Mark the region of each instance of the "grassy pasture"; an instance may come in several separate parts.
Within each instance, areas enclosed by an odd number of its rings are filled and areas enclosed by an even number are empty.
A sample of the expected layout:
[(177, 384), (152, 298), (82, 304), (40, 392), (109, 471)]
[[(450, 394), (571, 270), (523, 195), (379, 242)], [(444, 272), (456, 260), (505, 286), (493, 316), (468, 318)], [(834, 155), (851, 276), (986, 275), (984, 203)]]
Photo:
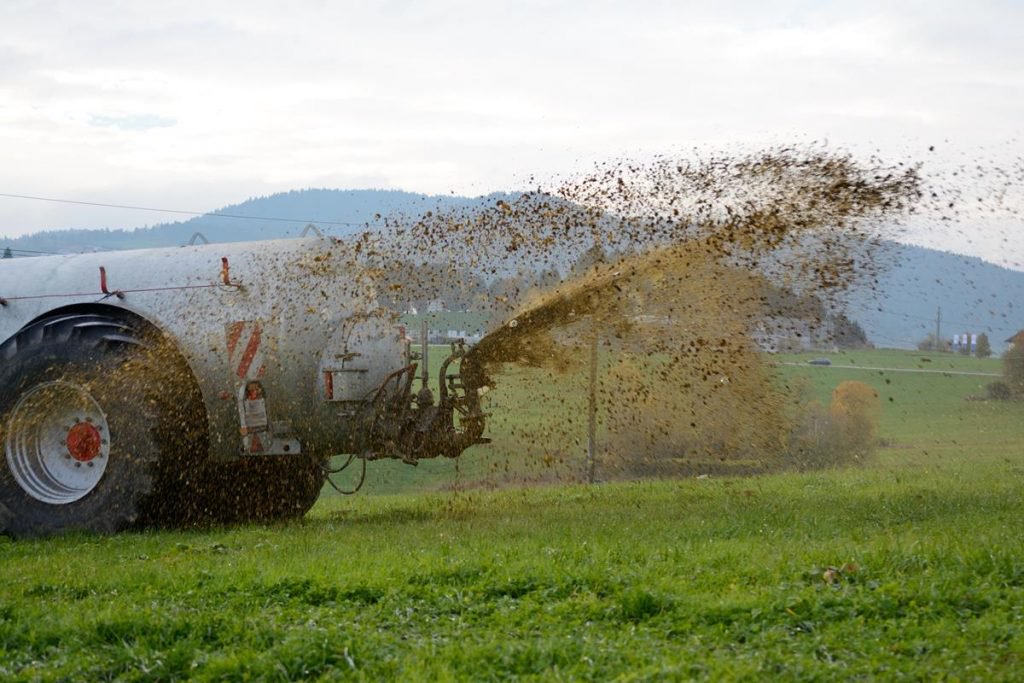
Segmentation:
[[(868, 467), (814, 473), (485, 491), (429, 492), (344, 497), (326, 493), (305, 521), (288, 525), (20, 542), (0, 541), (0, 680), (219, 680), (778, 679), (787, 680), (910, 679), (1020, 680), (1024, 668), (1024, 404), (963, 400), (993, 378), (807, 367), (801, 356), (780, 358), (800, 365), (779, 367), (787, 382), (804, 376), (823, 400), (846, 377), (870, 382), (883, 398), (882, 436), (890, 443)], [(582, 416), (567, 378), (565, 414), (537, 407), (528, 390), (505, 392), (506, 407), (522, 411), (519, 421), (496, 421), (493, 435), (513, 441), (462, 465), (464, 478), (489, 472), (517, 442), (535, 447), (527, 435), (549, 421)], [(837, 364), (934, 368), (941, 359), (883, 351), (831, 358)], [(422, 476), (431, 487), (452, 481), (452, 462), (400, 469), (378, 492)], [(998, 368), (998, 363), (942, 356), (943, 368)]]
[[(814, 395), (826, 405), (833, 389), (843, 379), (852, 379), (867, 383), (877, 391), (882, 403), (880, 434), (890, 446), (882, 449), (881, 461), (916, 462), (939, 464), (946, 458), (968, 462), (981, 457), (996, 457), (1019, 450), (1024, 443), (1024, 426), (1019, 419), (1024, 408), (1020, 403), (969, 399), (985, 397), (985, 386), (1000, 378), (980, 375), (952, 374), (969, 372), (999, 374), (1002, 368), (1000, 359), (979, 359), (952, 354), (935, 354), (884, 349), (826, 355), (834, 364), (861, 368), (806, 366), (806, 361), (823, 354), (808, 354), (781, 356), (779, 361), (798, 363), (803, 366), (781, 365), (779, 369), (782, 375), (791, 381), (806, 381)], [(879, 367), (892, 368), (898, 371), (866, 369)], [(901, 372), (897, 370), (923, 370), (928, 372)]]
[[(942, 458), (972, 458), (987, 455), (996, 456), (1021, 445), (1024, 429), (1017, 418), (1023, 406), (1012, 402), (971, 401), (966, 398), (985, 396), (985, 386), (997, 377), (939, 373), (952, 372), (1001, 373), (1001, 360), (884, 349), (833, 354), (811, 353), (773, 356), (781, 381), (800, 388), (827, 406), (834, 388), (846, 378), (866, 382), (877, 391), (883, 405), (879, 434), (887, 445), (879, 453), (879, 463), (941, 462)], [(364, 491), (371, 493), (395, 493), (464, 486), (491, 486), (509, 482), (543, 482), (572, 479), (581, 473), (586, 450), (587, 370), (582, 366), (567, 374), (557, 375), (547, 370), (513, 368), (497, 377), (498, 387), (488, 397), (488, 409), (493, 413), (487, 428), (495, 443), (470, 449), (458, 462), (445, 460), (423, 461), (416, 469), (399, 462), (372, 462)], [(599, 378), (606, 377), (613, 358), (602, 352), (599, 363)], [(599, 402), (615, 400), (615, 387), (603, 383)], [(438, 369), (446, 348), (432, 347), (431, 368)], [(809, 366), (806, 361), (827, 356), (836, 367)], [(599, 427), (598, 443), (607, 437)], [(603, 422), (604, 409), (599, 409), (599, 422)], [(887, 372), (868, 368), (894, 368)], [(902, 370), (927, 370), (919, 374)]]

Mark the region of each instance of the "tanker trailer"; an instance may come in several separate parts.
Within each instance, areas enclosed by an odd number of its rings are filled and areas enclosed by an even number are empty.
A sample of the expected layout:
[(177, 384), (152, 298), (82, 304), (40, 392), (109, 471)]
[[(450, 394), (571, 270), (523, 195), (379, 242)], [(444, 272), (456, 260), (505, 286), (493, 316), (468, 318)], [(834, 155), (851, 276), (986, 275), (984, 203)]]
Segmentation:
[(0, 261), (0, 440), (5, 456), (0, 463), (0, 531), (17, 536), (46, 535), (74, 529), (109, 533), (139, 524), (177, 525), (204, 521), (269, 520), (303, 515), (314, 503), (328, 473), (327, 459), (339, 453), (362, 459), (399, 458), (408, 463), (437, 456), (454, 457), (481, 439), (484, 423), (478, 399), (478, 373), (453, 371), (463, 351), (458, 345), (439, 370), (437, 397), (419, 376), (406, 338), (393, 313), (378, 306), (371, 270), (360, 265), (349, 247), (335, 239), (311, 238), (12, 259)]

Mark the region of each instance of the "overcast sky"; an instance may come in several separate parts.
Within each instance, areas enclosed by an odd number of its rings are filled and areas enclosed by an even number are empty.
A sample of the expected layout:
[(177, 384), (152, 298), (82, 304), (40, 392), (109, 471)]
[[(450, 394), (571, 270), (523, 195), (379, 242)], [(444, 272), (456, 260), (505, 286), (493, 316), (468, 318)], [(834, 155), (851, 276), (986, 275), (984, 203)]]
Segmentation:
[[(831, 146), (948, 167), (978, 157), (1008, 167), (1019, 162), (1024, 121), (1024, 2), (797, 2), (724, 1), (408, 2), (142, 0), (1, 0), (0, 5), (0, 192), (203, 211), (278, 191), (308, 187), (381, 188), (474, 195), (525, 187), (530, 178), (576, 173), (602, 158), (737, 148), (827, 140)], [(171, 220), (171, 216), (0, 198), (0, 235), (58, 227), (129, 227)], [(968, 242), (961, 227), (918, 234), (917, 241), (1010, 263), (1024, 262), (1019, 218), (1010, 214), (991, 222), (995, 229)]]

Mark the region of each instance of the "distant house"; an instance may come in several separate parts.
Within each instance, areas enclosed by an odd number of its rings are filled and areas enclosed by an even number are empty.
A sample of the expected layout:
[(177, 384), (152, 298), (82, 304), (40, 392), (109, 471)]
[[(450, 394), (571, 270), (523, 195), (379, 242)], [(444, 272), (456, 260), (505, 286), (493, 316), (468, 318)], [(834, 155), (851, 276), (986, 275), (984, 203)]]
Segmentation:
[(1011, 346), (1020, 344), (1024, 346), (1024, 330), (1019, 330), (1016, 334), (1005, 340), (1005, 342), (1011, 345)]

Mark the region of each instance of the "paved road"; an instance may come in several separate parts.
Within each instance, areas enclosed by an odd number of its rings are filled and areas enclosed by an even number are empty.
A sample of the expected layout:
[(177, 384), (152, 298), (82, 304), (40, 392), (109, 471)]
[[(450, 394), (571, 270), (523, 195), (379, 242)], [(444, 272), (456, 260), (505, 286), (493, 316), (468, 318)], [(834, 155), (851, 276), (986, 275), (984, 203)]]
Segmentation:
[(948, 370), (944, 370), (917, 368), (892, 368), (836, 364), (826, 365), (812, 365), (808, 363), (788, 362), (782, 362), (778, 364), (789, 366), (828, 369), (828, 368), (843, 369), (849, 369), (871, 371), (894, 372), (970, 376), (987, 377), (1003, 377), (998, 373), (994, 373)]

